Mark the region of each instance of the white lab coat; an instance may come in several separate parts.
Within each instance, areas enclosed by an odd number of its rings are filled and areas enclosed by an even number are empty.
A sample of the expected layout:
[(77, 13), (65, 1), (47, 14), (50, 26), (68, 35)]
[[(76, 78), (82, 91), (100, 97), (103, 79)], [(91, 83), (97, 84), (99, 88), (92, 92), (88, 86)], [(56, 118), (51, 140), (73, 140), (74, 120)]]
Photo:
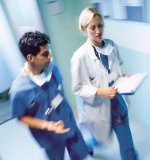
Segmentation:
[(77, 107), (79, 119), (79, 123), (86, 124), (90, 125), (90, 134), (95, 137), (98, 141), (103, 142), (107, 140), (111, 132), (111, 115), (110, 100), (104, 97), (100, 96), (96, 96), (96, 92), (97, 88), (102, 88), (108, 86), (108, 83), (122, 75), (120, 65), (122, 62), (118, 53), (118, 51), (117, 47), (111, 40), (105, 39), (104, 40), (105, 44), (101, 51), (104, 54), (108, 55), (109, 67), (111, 71), (110, 75), (96, 56), (93, 48), (89, 40), (88, 40), (76, 51), (75, 52), (71, 60), (71, 64), (72, 86), (72, 90), (73, 92), (76, 96)]

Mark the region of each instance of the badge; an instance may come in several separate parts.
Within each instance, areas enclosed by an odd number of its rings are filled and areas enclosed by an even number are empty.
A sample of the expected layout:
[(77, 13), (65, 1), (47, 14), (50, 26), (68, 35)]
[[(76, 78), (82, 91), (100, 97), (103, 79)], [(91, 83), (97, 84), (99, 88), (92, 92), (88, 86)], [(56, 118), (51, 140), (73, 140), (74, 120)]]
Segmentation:
[(63, 100), (64, 98), (60, 95), (62, 94), (59, 94), (55, 97), (54, 98), (51, 102), (51, 107), (48, 107), (45, 113), (45, 115), (49, 115), (53, 109), (56, 109), (60, 104)]

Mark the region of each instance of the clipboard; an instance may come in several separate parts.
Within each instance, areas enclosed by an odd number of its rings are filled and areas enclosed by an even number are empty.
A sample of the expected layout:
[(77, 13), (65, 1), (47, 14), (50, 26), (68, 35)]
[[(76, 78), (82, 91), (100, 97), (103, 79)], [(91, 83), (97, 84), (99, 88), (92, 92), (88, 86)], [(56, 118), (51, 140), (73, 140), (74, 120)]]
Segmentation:
[(113, 85), (114, 87), (118, 89), (118, 94), (129, 95), (133, 95), (141, 85), (144, 81), (148, 75), (147, 73), (137, 73), (135, 74), (134, 74), (130, 76), (119, 77), (115, 82)]

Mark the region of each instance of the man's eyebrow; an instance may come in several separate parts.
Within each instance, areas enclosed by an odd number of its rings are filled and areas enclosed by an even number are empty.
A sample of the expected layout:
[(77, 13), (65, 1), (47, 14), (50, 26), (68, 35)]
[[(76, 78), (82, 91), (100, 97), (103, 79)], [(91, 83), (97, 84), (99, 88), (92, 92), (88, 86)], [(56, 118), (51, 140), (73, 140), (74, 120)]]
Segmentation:
[(49, 50), (47, 50), (45, 51), (40, 55), (47, 57), (49, 54)]

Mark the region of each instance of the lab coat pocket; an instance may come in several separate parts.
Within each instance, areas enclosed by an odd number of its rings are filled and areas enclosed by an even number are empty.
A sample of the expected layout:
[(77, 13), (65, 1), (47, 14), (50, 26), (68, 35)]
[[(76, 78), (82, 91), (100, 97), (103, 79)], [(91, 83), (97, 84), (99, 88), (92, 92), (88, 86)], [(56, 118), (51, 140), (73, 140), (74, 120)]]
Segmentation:
[(99, 77), (90, 77), (90, 81), (92, 85), (92, 86), (96, 87), (100, 87), (100, 82)]

